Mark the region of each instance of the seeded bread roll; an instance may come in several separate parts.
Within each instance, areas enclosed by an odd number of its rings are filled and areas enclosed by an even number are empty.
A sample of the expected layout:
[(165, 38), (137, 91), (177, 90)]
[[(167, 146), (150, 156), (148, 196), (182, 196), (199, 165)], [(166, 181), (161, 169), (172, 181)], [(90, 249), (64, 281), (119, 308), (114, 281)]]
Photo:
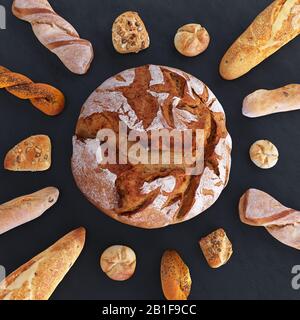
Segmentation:
[(225, 54), (220, 65), (220, 73), (223, 78), (227, 80), (232, 80), (240, 77), (248, 72), (267, 58), (277, 51), (283, 46), (300, 34), (300, 0), (276, 0), (261, 13), (256, 18), (243, 34), (238, 38)]
[(199, 243), (202, 251), (208, 263), (211, 268), (218, 268), (227, 263), (231, 256), (233, 252), (231, 243), (227, 236), (225, 231), (222, 229), (218, 229), (206, 237), (201, 239)]
[(189, 269), (180, 256), (176, 251), (172, 250), (167, 250), (163, 255), (161, 262), (161, 282), (164, 295), (167, 300), (187, 300), (189, 296), (191, 290), (192, 282), (190, 274)]
[(9, 151), (6, 156), (4, 162), (4, 168), (11, 171), (44, 171), (49, 169), (51, 165), (51, 142), (49, 137), (45, 135), (35, 135), (37, 136), (32, 136), (22, 141)]
[(124, 13), (117, 17), (113, 24), (112, 31), (112, 39), (114, 47), (116, 51), (122, 54), (132, 53), (136, 53), (149, 47), (150, 43), (150, 39), (144, 23), (140, 17), (137, 12), (128, 11)]

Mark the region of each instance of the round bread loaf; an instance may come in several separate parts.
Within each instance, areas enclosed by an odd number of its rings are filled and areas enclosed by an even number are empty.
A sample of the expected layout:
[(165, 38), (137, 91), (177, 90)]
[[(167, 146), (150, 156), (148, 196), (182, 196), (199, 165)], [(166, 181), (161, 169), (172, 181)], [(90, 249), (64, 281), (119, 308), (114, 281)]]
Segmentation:
[[(158, 228), (188, 220), (196, 216), (211, 206), (217, 199), (228, 182), (231, 163), (231, 138), (227, 131), (224, 110), (210, 89), (198, 79), (177, 69), (153, 65), (147, 65), (122, 72), (106, 81), (88, 98), (81, 111), (73, 141), (72, 171), (77, 185), (90, 202), (107, 215), (123, 223), (143, 228)], [(133, 132), (149, 134), (154, 131), (175, 129), (181, 133), (189, 129), (194, 133), (199, 128), (203, 133), (203, 143), (204, 147), (203, 168), (198, 174), (187, 174), (186, 165), (171, 162), (167, 164), (160, 161), (156, 164), (138, 163), (133, 161), (121, 162), (119, 157), (124, 144), (120, 142), (120, 122), (125, 125), (128, 133)], [(116, 133), (117, 146), (117, 163), (103, 164), (103, 142), (98, 133), (103, 129), (109, 129)], [(156, 151), (161, 155), (162, 145), (160, 144)]]

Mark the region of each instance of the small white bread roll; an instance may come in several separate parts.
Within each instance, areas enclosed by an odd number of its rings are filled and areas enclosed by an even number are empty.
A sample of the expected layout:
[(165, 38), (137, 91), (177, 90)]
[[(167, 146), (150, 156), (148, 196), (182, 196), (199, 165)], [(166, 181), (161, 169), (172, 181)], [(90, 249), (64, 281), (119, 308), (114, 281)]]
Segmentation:
[(300, 109), (300, 84), (292, 84), (273, 90), (258, 90), (249, 95), (244, 99), (242, 113), (246, 116), (252, 118), (259, 117), (275, 113), (283, 112), (292, 111)]
[(267, 140), (257, 140), (251, 147), (249, 152), (252, 162), (258, 167), (262, 169), (269, 169), (275, 166), (277, 163), (279, 159), (279, 154), (278, 150), (275, 145), (271, 142)]
[(100, 264), (101, 268), (106, 275), (111, 279), (117, 281), (122, 281), (127, 280), (132, 277), (135, 271), (136, 267), (136, 257), (135, 253), (132, 249), (127, 246), (121, 245), (115, 245), (106, 249), (101, 256), (100, 260)]

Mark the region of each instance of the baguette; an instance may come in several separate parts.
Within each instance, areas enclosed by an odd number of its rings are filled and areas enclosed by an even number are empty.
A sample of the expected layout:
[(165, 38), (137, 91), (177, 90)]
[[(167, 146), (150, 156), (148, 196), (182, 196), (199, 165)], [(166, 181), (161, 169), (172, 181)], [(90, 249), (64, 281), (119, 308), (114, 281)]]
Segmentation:
[(220, 65), (220, 73), (223, 78), (227, 80), (232, 80), (240, 77), (248, 72), (278, 50), (283, 46), (300, 34), (300, 0), (276, 0), (263, 11), (256, 18), (248, 28), (233, 44), (226, 53), (223, 58)]
[(45, 135), (36, 135), (28, 138), (24, 140), (19, 143), (7, 153), (4, 162), (4, 167), (6, 170), (17, 171), (29, 171), (33, 172), (38, 171), (44, 171), (49, 169), (51, 165), (51, 142), (49, 137)]
[(65, 276), (77, 259), (83, 249), (85, 241), (85, 228), (79, 228), (69, 233), (55, 243), (47, 249), (39, 254), (12, 273), (0, 284), (0, 300), (48, 300), (56, 288)]
[(56, 203), (59, 196), (59, 190), (53, 187), (49, 187), (28, 195), (22, 196), (1, 205), (0, 206), (0, 235), (12, 229), (24, 224), (37, 218), (41, 216), (42, 214)]
[(51, 116), (57, 115), (63, 111), (65, 104), (65, 99), (63, 93), (59, 90), (49, 85), (40, 83), (35, 83), (31, 80), (25, 76), (21, 74), (13, 72), (2, 66), (0, 66), (0, 89), (3, 88), (11, 94), (21, 99), (29, 99), (33, 106), (35, 107), (45, 114)]
[(15, 16), (20, 19), (29, 22), (32, 26), (33, 32), (41, 43), (58, 57), (70, 71), (76, 74), (84, 74), (87, 72), (94, 57), (92, 44), (88, 40), (82, 39), (72, 25), (55, 12), (47, 0), (14, 0), (12, 7), (12, 11)]
[(300, 109), (300, 84), (292, 84), (273, 90), (258, 90), (247, 96), (244, 100), (242, 113), (247, 117), (252, 118), (264, 116), (276, 113), (298, 110)]

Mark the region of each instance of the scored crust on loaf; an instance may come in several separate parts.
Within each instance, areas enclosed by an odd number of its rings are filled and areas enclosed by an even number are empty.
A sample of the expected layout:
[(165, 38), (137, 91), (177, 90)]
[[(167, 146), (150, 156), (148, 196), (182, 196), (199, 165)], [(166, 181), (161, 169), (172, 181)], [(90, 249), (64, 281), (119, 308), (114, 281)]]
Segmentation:
[(246, 30), (233, 44), (228, 50), (221, 61), (220, 70), (222, 77), (228, 80), (233, 80), (245, 74), (281, 48), (283, 46), (300, 34), (300, 0), (275, 0), (263, 11), (258, 15), (252, 23)]
[[(231, 163), (231, 138), (227, 131), (224, 110), (212, 92), (200, 80), (179, 70), (167, 67), (150, 65), (124, 71), (106, 81), (91, 95), (82, 108), (73, 139), (73, 147), (72, 168), (74, 177), (79, 188), (92, 203), (105, 213), (117, 220), (127, 224), (145, 228), (157, 228), (191, 219), (205, 210), (215, 202), (228, 182)], [(148, 132), (161, 129), (175, 129), (183, 131), (187, 129), (203, 129), (205, 144), (205, 166), (201, 175), (189, 176), (185, 174), (185, 165), (164, 164), (152, 165), (133, 164), (99, 165), (99, 155), (101, 148), (97, 134), (100, 129), (112, 129), (115, 133), (119, 132), (119, 120), (127, 126), (129, 131), (141, 131)]]
[(0, 300), (48, 300), (54, 291), (78, 258), (84, 246), (86, 231), (82, 227), (72, 231), (60, 239), (47, 249), (36, 256), (13, 272), (4, 280), (0, 284)]

